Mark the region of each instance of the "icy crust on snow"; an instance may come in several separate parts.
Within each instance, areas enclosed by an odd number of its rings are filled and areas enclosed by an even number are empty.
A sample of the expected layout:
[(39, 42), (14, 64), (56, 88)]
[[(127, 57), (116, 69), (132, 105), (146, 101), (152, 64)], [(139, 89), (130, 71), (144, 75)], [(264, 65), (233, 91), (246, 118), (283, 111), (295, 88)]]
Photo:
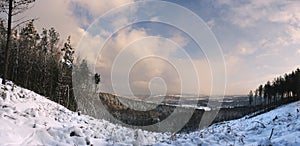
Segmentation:
[[(46, 98), (26, 89), (18, 87), (12, 87), (12, 82), (7, 85), (1, 85), (0, 92), (0, 145), (92, 145), (96, 146), (101, 145), (199, 145), (276, 145), (289, 145), (296, 146), (300, 145), (300, 113), (296, 111), (300, 109), (300, 101), (291, 104), (285, 105), (267, 113), (251, 118), (246, 117), (236, 120), (229, 121), (216, 124), (204, 129), (189, 133), (174, 134), (166, 133), (157, 133), (123, 127), (118, 125), (112, 124), (104, 120), (95, 119), (91, 117), (72, 112), (62, 106), (51, 101)], [(270, 135), (273, 128), (273, 133), (271, 139)]]

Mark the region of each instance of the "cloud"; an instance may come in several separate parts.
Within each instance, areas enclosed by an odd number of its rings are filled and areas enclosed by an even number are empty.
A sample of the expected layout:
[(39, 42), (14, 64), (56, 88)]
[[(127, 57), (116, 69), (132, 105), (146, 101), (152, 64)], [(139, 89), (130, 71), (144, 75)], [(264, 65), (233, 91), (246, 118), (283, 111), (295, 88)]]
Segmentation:
[(269, 39), (269, 40), (265, 38), (260, 41), (261, 42), (257, 44), (257, 47), (260, 48), (259, 52), (256, 56), (256, 58), (266, 57), (271, 56), (277, 55), (287, 47), (290, 46), (291, 42), (289, 37), (285, 36), (279, 36), (281, 37), (276, 37), (272, 39)]
[(285, 2), (284, 5), (282, 5), (280, 9), (275, 9), (274, 11), (274, 15), (269, 15), (268, 19), (273, 22), (283, 23), (285, 24), (294, 25), (298, 25), (299, 27), (300, 15), (300, 11), (299, 6), (300, 6), (299, 2), (293, 1), (288, 1), (290, 2)]
[(252, 54), (257, 50), (248, 43), (246, 42), (242, 42), (238, 44), (236, 48), (238, 49), (237, 54), (242, 55), (250, 55)]
[(234, 24), (239, 26), (243, 28), (246, 27), (253, 26), (257, 20), (258, 21), (264, 15), (266, 15), (265, 12), (259, 11), (257, 11), (261, 9), (262, 8), (253, 5), (252, 3), (247, 3), (249, 4), (241, 4), (237, 6), (232, 7), (230, 8), (231, 12), (230, 14), (233, 14), (229, 18), (232, 22)]
[(207, 24), (210, 28), (214, 27), (216, 23), (214, 19), (212, 19), (206, 22)]
[(231, 5), (233, 1), (231, 0), (217, 0), (216, 2), (220, 5)]
[[(295, 1), (267, 0), (242, 1), (228, 0), (218, 0), (214, 5), (216, 9), (213, 14), (208, 14), (205, 19), (220, 41), (224, 49), (228, 75), (228, 93), (247, 93), (249, 88), (261, 82), (260, 77), (272, 74), (272, 71), (280, 72), (284, 72), (287, 63), (294, 67), (299, 60), (299, 49), (297, 46), (300, 41), (300, 14), (299, 3)], [(187, 70), (191, 62), (186, 58), (177, 58), (176, 54), (180, 54), (183, 50), (170, 42), (173, 41), (182, 47), (189, 47), (190, 40), (183, 35), (175, 32), (170, 36), (165, 39), (158, 39), (159, 35), (153, 36), (145, 29), (137, 27), (128, 27), (121, 30), (110, 39), (101, 51), (101, 45), (110, 34), (110, 32), (102, 29), (100, 32), (85, 32), (89, 25), (97, 18), (110, 10), (129, 3), (134, 2), (134, 0), (126, 0), (122, 1), (114, 0), (95, 1), (89, 0), (52, 0), (50, 1), (42, 0), (36, 2), (34, 7), (24, 14), (33, 18), (40, 18), (35, 24), (38, 29), (54, 27), (60, 33), (63, 40), (67, 38), (68, 34), (72, 36), (71, 40), (81, 57), (89, 60), (89, 62), (97, 62), (96, 70), (102, 73), (103, 79), (102, 91), (112, 91), (110, 75), (112, 66), (118, 54), (125, 50), (131, 50), (127, 52), (131, 58), (122, 62), (125, 65), (127, 60), (140, 58), (148, 54), (160, 55), (180, 66)], [(131, 83), (132, 89), (139, 93), (148, 92), (150, 79), (156, 76), (162, 76), (169, 87), (169, 91), (176, 92), (179, 87), (180, 79), (178, 77), (171, 64), (157, 58), (149, 58), (140, 60), (132, 70), (131, 75)], [(201, 83), (200, 87), (201, 92), (206, 94), (210, 92), (211, 78), (209, 64), (203, 59), (193, 59)], [(116, 28), (128, 23), (128, 15), (131, 18), (138, 14), (137, 7), (132, 7), (132, 9), (126, 13), (121, 14), (117, 13), (113, 20), (109, 24)], [(195, 79), (188, 71), (182, 74), (189, 77), (187, 81), (191, 82)], [(160, 82), (153, 82), (153, 89), (161, 89)], [(191, 92), (196, 90), (193, 85), (189, 85), (187, 91)], [(194, 53), (192, 48), (184, 48), (190, 53)], [(127, 66), (120, 66), (120, 71), (125, 70)], [(152, 17), (152, 21), (158, 20), (160, 17)], [(290, 57), (288, 61), (283, 60), (286, 56)], [(81, 40), (81, 38), (85, 33), (85, 39)], [(127, 83), (119, 83), (124, 87)], [(267, 69), (261, 66), (268, 66), (271, 67)], [(121, 71), (118, 77), (122, 78)], [(208, 13), (198, 13), (199, 15)], [(175, 18), (180, 20), (180, 16)], [(212, 7), (204, 7), (209, 9)], [(247, 83), (252, 85), (245, 85)]]
[[(104, 48), (100, 48), (109, 34), (109, 32), (102, 29), (100, 33), (96, 35), (86, 32), (85, 39), (81, 40), (77, 48), (77, 53), (79, 53), (81, 57), (86, 59), (91, 63), (96, 61), (96, 71), (100, 73), (103, 77), (102, 90), (108, 92), (113, 92), (112, 83), (111, 79), (113, 66), (116, 65), (118, 70), (114, 79), (121, 81), (124, 77), (124, 73), (129, 67), (125, 65), (131, 60), (136, 60), (143, 59), (136, 63), (130, 72), (131, 79), (129, 83), (123, 82), (118, 83), (118, 86), (123, 86), (124, 88), (129, 84), (133, 91), (138, 94), (149, 94), (149, 83), (153, 77), (163, 77), (164, 80), (168, 87), (168, 93), (180, 93), (180, 86), (181, 82), (177, 72), (169, 61), (172, 60), (176, 65), (185, 67), (186, 72), (187, 71), (191, 70), (187, 67), (191, 66), (191, 62), (183, 59), (180, 60), (176, 58), (176, 53), (178, 54), (179, 47), (180, 45), (182, 47), (188, 45), (188, 39), (181, 34), (176, 32), (169, 38), (159, 38), (158, 35), (154, 37), (142, 28), (138, 28), (129, 26), (120, 30), (115, 34), (105, 44)], [(88, 14), (96, 17), (101, 14), (106, 13), (102, 10), (108, 10), (106, 6), (113, 8), (131, 1), (127, 1), (121, 4), (117, 1), (107, 2), (110, 4), (95, 4), (84, 1), (77, 0), (76, 3), (81, 5), (84, 9), (89, 10)], [(117, 14), (111, 24), (114, 28), (118, 28), (123, 25), (128, 23), (128, 15), (132, 16), (137, 15), (134, 7), (131, 11), (125, 14)], [(195, 82), (196, 70), (194, 76), (192, 72), (182, 73), (181, 74), (186, 77), (184, 82), (189, 82), (192, 84), (186, 86), (184, 92), (191, 93), (195, 93), (199, 90), (193, 82)], [(209, 85), (208, 77), (203, 77), (204, 72), (209, 71), (208, 67), (203, 67), (205, 63), (199, 62), (195, 60), (200, 69), (202, 85)], [(148, 56), (146, 55), (160, 56), (166, 60), (164, 61), (155, 57), (142, 59), (143, 56)], [(115, 61), (125, 52), (126, 56), (119, 64)], [(209, 93), (209, 86), (200, 87), (202, 92)], [(153, 89), (160, 89), (156, 81), (153, 83)], [(75, 19), (81, 19), (81, 16), (76, 18), (76, 15), (71, 15)], [(80, 27), (82, 25), (79, 21), (76, 26)], [(124, 90), (123, 94), (128, 94), (128, 90)], [(162, 91), (155, 90), (156, 94)], [(105, 6), (105, 9), (99, 10), (99, 9)], [(93, 60), (93, 58), (97, 58), (99, 60)], [(174, 45), (175, 42), (179, 46)], [(209, 76), (209, 72), (205, 74)], [(153, 18), (154, 20), (159, 18)]]
[(173, 35), (170, 39), (175, 42), (180, 46), (182, 47), (186, 46), (189, 42), (187, 38), (183, 37), (184, 36), (180, 33), (173, 33)]
[[(33, 7), (24, 13), (24, 16), (28, 16), (25, 18), (38, 18), (38, 20), (34, 22), (38, 30), (42, 30), (42, 28), (49, 28), (53, 27), (60, 33), (61, 37), (61, 39), (66, 40), (68, 35), (72, 35), (72, 41), (78, 41), (84, 32), (82, 28), (78, 27), (77, 23), (76, 18), (70, 16), (72, 12), (69, 8), (69, 6), (70, 0), (53, 0), (49, 1), (41, 0), (42, 1), (37, 1), (35, 2)], [(19, 17), (23, 17), (23, 14), (22, 16), (20, 15)]]
[[(61, 35), (61, 39), (66, 39), (68, 35), (72, 35), (72, 41), (76, 46), (75, 42), (78, 42), (83, 35), (86, 30), (81, 26), (89, 26), (95, 18), (99, 17), (111, 9), (116, 8), (129, 3), (133, 2), (133, 0), (125, 0), (121, 1), (115, 0), (106, 0), (101, 2), (92, 0), (53, 0), (49, 1), (41, 0), (35, 2), (33, 7), (27, 11), (22, 16), (20, 15), (19, 17), (27, 16), (31, 18), (39, 18), (35, 23), (38, 29), (54, 27)], [(120, 25), (120, 23), (126, 23), (126, 20), (123, 19), (118, 22), (115, 22), (115, 25)], [(105, 32), (102, 33), (105, 34)]]
[(271, 40), (263, 39), (260, 43), (261, 46), (263, 47), (274, 48), (278, 47), (282, 47), (282, 48), (287, 46), (291, 43), (288, 42), (290, 42), (288, 37), (284, 36), (279, 36), (281, 37), (277, 37)]
[(149, 20), (154, 22), (159, 21), (159, 17), (153, 17)]
[(254, 0), (246, 2), (239, 1), (241, 2), (235, 1), (227, 1), (226, 4), (228, 6), (229, 12), (226, 18), (224, 19), (229, 19), (232, 23), (237, 25), (243, 28), (248, 27), (252, 27), (256, 26), (259, 22), (263, 21), (268, 22), (274, 22), (286, 24), (299, 24), (300, 18), (300, 11), (299, 9), (300, 3), (293, 1), (268, 0), (260, 1), (262, 0)]
[[(288, 26), (288, 30), (287, 30), (289, 35), (292, 42), (295, 43), (300, 44), (300, 27), (298, 27)], [(299, 22), (300, 24), (300, 21)]]
[[(134, 29), (129, 27), (120, 31), (106, 43), (104, 48), (101, 51), (97, 62), (96, 69), (103, 77), (103, 90), (107, 92), (113, 92), (112, 81), (111, 79), (119, 81), (117, 86), (128, 87), (128, 83), (132, 91), (137, 95), (146, 94), (150, 94), (149, 83), (154, 77), (161, 77), (167, 85), (168, 94), (180, 93), (182, 88), (184, 93), (192, 93), (196, 94), (199, 89), (204, 93), (209, 94), (210, 90), (210, 70), (208, 64), (203, 60), (197, 60), (179, 59), (173, 54), (184, 50), (179, 48), (181, 44), (183, 47), (186, 43), (186, 40), (179, 35), (168, 38), (161, 38), (158, 36), (152, 36), (143, 29)], [(95, 45), (88, 48), (99, 48), (97, 43), (92, 43), (88, 41), (83, 41), (88, 45), (81, 45), (84, 47), (91, 44)], [(125, 78), (128, 73), (130, 76), (130, 82), (122, 82), (123, 78)], [(164, 89), (160, 90), (153, 90), (154, 94), (159, 94), (164, 93)], [(119, 94), (128, 95), (128, 90), (123, 89)], [(195, 80), (198, 76), (201, 83), (201, 88), (196, 83)], [(188, 83), (185, 87), (181, 87), (182, 82)], [(91, 52), (86, 55), (98, 54), (98, 52)], [(160, 89), (154, 84), (150, 86), (156, 89)], [(102, 40), (95, 36), (94, 40)], [(195, 64), (196, 68), (192, 68), (193, 64)], [(176, 45), (177, 42), (179, 46)]]
[(127, 4), (130, 3), (134, 2), (134, 0), (106, 0), (99, 2), (101, 1), (89, 0), (72, 0), (73, 3), (77, 3), (83, 7), (91, 13), (94, 17), (98, 17), (102, 15), (106, 12), (114, 8), (116, 8)]

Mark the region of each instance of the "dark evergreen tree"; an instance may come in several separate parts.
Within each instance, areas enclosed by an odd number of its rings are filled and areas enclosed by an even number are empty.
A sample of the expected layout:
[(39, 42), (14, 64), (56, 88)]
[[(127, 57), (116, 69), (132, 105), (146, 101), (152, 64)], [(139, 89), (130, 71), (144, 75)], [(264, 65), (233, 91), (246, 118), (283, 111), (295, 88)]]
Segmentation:
[(298, 68), (294, 71), (293, 71), (289, 74), (284, 74), (284, 77), (280, 76), (274, 79), (272, 82), (272, 84), (269, 80), (264, 86), (260, 85), (257, 90), (259, 96), (263, 96), (264, 100), (264, 105), (277, 104), (281, 102), (285, 102), (294, 101), (295, 99), (299, 99), (300, 91), (300, 69)]
[(296, 96), (299, 97), (300, 95), (300, 70), (298, 67), (297, 70), (295, 72), (295, 77), (296, 91), (297, 92)]
[(40, 40), (39, 35), (36, 30), (34, 26), (33, 21), (31, 21), (21, 30), (19, 38), (20, 61), (23, 65), (21, 66), (20, 73), (23, 77), (23, 82), (22, 84), (27, 88), (35, 90), (37, 89), (36, 85), (33, 84), (33, 83), (36, 79), (35, 74), (36, 76), (37, 69), (37, 64), (40, 63), (36, 60), (37, 56), (37, 52), (36, 48), (37, 46), (37, 42)]
[(74, 97), (73, 91), (72, 76), (73, 63), (74, 57), (74, 50), (72, 46), (71, 47), (70, 37), (71, 36), (69, 36), (66, 43), (64, 43), (64, 47), (60, 50), (63, 52), (63, 58), (61, 59), (59, 67), (58, 84), (56, 91), (57, 102), (67, 107), (72, 110), (77, 110), (77, 105), (76, 101)]
[(248, 97), (249, 95), (249, 105), (252, 106), (253, 102), (253, 94), (252, 90), (250, 91)]
[(53, 98), (56, 94), (56, 89), (58, 85), (58, 80), (59, 68), (59, 63), (61, 56), (60, 50), (58, 45), (60, 36), (58, 32), (53, 28), (52, 28), (48, 31), (49, 36), (48, 45), (49, 52), (48, 55), (49, 55), (47, 63), (47, 72), (49, 72), (49, 76), (47, 86), (47, 95), (48, 95)]
[(255, 90), (254, 100), (254, 104), (255, 106), (258, 105), (258, 89)]
[(5, 61), (4, 63), (5, 53), (6, 37), (6, 29), (4, 25), (4, 21), (0, 19), (0, 59), (1, 57), (0, 62), (0, 67), (1, 65), (0, 72), (0, 77), (3, 77), (4, 69), (4, 65)]
[(263, 93), (263, 89), (264, 91), (263, 86), (264, 85), (260, 85), (258, 88), (258, 95), (260, 99), (261, 105), (263, 100), (262, 101)]
[(3, 78), (2, 83), (5, 84), (7, 76), (9, 63), (10, 46), (11, 41), (12, 23), (12, 17), (19, 14), (24, 12), (25, 11), (29, 8), (30, 8), (30, 4), (34, 3), (36, 1), (34, 0), (0, 0), (0, 12), (3, 13), (3, 12), (7, 14), (8, 21), (7, 24), (8, 25), (7, 30), (6, 40), (5, 51), (5, 58), (4, 63)]
[[(10, 52), (8, 74), (7, 78), (20, 86), (22, 86), (43, 95), (50, 97), (50, 99), (59, 103), (74, 111), (77, 109), (77, 104), (73, 94), (72, 79), (72, 74), (74, 55), (74, 50), (71, 45), (69, 37), (68, 41), (64, 45), (62, 49), (59, 45), (59, 35), (53, 27), (49, 30), (44, 29), (40, 35), (34, 27), (34, 22), (30, 21), (18, 32), (16, 31), (12, 31), (10, 46), (11, 51)], [(0, 54), (2, 59), (3, 55), (3, 50), (5, 47), (6, 38), (5, 37), (6, 33), (0, 33)], [(0, 26), (0, 31), (6, 31), (2, 20)], [(3, 68), (0, 68), (1, 74), (3, 74)], [(5, 63), (0, 62), (1, 66)]]

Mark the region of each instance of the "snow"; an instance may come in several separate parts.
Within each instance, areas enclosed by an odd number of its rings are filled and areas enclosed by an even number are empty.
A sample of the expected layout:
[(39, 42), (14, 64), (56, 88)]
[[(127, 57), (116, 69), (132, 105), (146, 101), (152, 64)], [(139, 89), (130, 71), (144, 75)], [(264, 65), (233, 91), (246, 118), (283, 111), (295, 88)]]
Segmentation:
[[(237, 120), (228, 121), (215, 124), (207, 128), (193, 132), (177, 134), (151, 132), (138, 129), (133, 129), (114, 124), (104, 120), (97, 119), (84, 115), (78, 115), (78, 113), (70, 111), (62, 106), (51, 101), (46, 98), (26, 89), (15, 86), (15, 88), (11, 82), (6, 85), (1, 85), (0, 92), (0, 145), (89, 145), (93, 144), (94, 146), (103, 145), (196, 145), (267, 145), (289, 145), (296, 146), (300, 145), (300, 113), (296, 111), (300, 108), (300, 101), (283, 106), (264, 114), (250, 118), (245, 117)], [(271, 137), (270, 136), (273, 128), (273, 133)]]

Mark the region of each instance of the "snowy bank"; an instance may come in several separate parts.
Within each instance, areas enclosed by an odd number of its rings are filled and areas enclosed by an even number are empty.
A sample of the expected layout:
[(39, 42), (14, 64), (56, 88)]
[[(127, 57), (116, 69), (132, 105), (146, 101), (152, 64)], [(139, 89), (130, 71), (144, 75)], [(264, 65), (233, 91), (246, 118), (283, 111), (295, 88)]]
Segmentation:
[(77, 145), (89, 145), (93, 144), (94, 146), (115, 144), (128, 145), (133, 144), (137, 145), (152, 144), (158, 143), (164, 137), (163, 134), (131, 129), (117, 125), (112, 124), (104, 120), (99, 120), (88, 116), (82, 115), (79, 116), (78, 113), (73, 112), (58, 104), (49, 100), (46, 98), (26, 89), (15, 87), (12, 92), (11, 82), (9, 85), (1, 85), (0, 92), (0, 145)]
[(245, 117), (240, 119), (215, 124), (205, 129), (199, 130), (195, 132), (176, 134), (172, 135), (168, 133), (157, 133), (123, 127), (118, 125), (112, 124), (104, 120), (95, 119), (91, 117), (72, 112), (60, 105), (51, 101), (46, 98), (26, 89), (18, 87), (12, 87), (12, 82), (5, 85), (1, 85), (0, 92), (0, 145), (92, 145), (96, 146), (101, 145), (195, 145), (199, 144), (206, 145), (266, 145), (270, 144), (275, 145), (300, 145), (300, 113), (296, 111), (300, 109), (300, 101), (282, 106), (274, 110), (252, 118)]

